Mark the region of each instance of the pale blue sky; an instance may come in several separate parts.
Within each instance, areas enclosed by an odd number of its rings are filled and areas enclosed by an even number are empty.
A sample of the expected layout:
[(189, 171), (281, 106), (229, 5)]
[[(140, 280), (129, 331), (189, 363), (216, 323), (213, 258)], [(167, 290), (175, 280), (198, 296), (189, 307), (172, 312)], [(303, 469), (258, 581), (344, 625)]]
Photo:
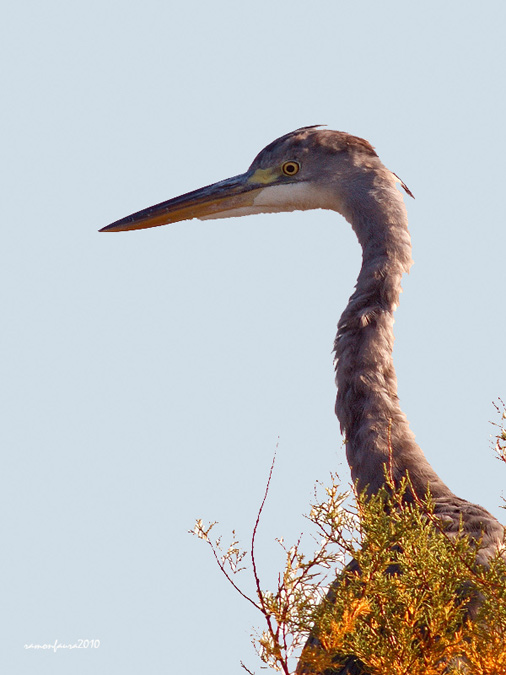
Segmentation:
[[(247, 543), (279, 435), (278, 463), (259, 536), (259, 564), (265, 586), (273, 586), (281, 559), (273, 537), (295, 538), (303, 529), (314, 482), (335, 470), (349, 478), (333, 409), (335, 395), (331, 351), (337, 320), (354, 286), (361, 255), (349, 225), (336, 214), (321, 211), (190, 223), (132, 233), (98, 235), (97, 229), (138, 209), (245, 170), (259, 150), (276, 137), (302, 125), (323, 123), (370, 139), (386, 165), (401, 176), (417, 197), (407, 201), (415, 260), (397, 315), (395, 356), (402, 404), (429, 460), (457, 494), (482, 504), (505, 522), (500, 506), (506, 471), (491, 455), (493, 400), (506, 394), (505, 339), (504, 90), (504, 2), (310, 2), (142, 2), (21, 0), (4, 8), (0, 30), (2, 57), (2, 292), (1, 436), (4, 458), (0, 491), (3, 509), (2, 671), (11, 674), (240, 673), (239, 658), (259, 673), (248, 635), (261, 618), (227, 586), (203, 544), (187, 535), (196, 517), (220, 521), (226, 534), (234, 527)], [(53, 654), (23, 650), (24, 643), (73, 642), (80, 638), (100, 639), (100, 649)]]

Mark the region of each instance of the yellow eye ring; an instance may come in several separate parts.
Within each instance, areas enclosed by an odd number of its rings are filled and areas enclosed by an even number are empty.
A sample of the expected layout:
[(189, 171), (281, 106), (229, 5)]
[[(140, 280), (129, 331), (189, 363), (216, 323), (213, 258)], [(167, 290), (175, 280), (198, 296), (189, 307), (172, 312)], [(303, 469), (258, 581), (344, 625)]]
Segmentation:
[(282, 170), (283, 174), (290, 177), (293, 176), (298, 173), (300, 168), (300, 164), (295, 161), (291, 160), (286, 162), (282, 165)]

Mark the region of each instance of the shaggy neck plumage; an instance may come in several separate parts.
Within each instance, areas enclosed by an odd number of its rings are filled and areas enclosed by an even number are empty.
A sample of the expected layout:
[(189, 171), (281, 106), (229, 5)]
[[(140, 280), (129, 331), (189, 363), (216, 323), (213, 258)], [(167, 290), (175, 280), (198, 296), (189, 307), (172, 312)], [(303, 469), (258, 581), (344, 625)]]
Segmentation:
[(411, 245), (404, 204), (392, 178), (381, 171), (366, 201), (361, 194), (360, 205), (354, 208), (352, 204), (342, 211), (352, 225), (363, 248), (363, 260), (355, 291), (340, 319), (335, 343), (337, 396), (336, 413), (345, 436), (347, 456), (353, 479), (360, 491), (366, 488), (373, 494), (385, 481), (385, 465), (396, 482), (405, 475), (407, 467), (416, 494), (425, 495), (429, 483), (433, 498), (443, 497), (452, 494), (431, 467), (417, 443), (398, 401), (396, 376), (392, 356), (394, 339), (393, 328), (393, 314), (398, 304), (403, 272), (408, 272), (411, 264)]

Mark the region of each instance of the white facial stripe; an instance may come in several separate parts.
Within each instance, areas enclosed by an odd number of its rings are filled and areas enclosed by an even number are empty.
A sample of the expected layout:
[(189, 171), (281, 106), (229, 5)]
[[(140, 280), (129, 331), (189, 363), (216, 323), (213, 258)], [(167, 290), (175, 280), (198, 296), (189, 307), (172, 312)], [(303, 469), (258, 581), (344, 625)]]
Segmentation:
[(262, 213), (285, 212), (297, 210), (304, 210), (322, 208), (336, 208), (331, 204), (332, 200), (328, 194), (324, 193), (308, 183), (302, 182), (291, 184), (268, 186), (258, 191), (255, 195), (251, 205), (243, 206), (233, 209), (201, 216), (199, 220), (215, 219), (249, 215)]
[(275, 211), (283, 211), (304, 210), (316, 208), (321, 208), (321, 203), (315, 196), (315, 187), (305, 182), (282, 185), (276, 185), (267, 187), (262, 190), (255, 196), (254, 205), (261, 208), (271, 209)]
[(253, 206), (246, 206), (214, 213), (198, 217), (199, 220), (222, 219), (227, 218), (244, 216), (267, 212), (261, 209), (257, 208)]

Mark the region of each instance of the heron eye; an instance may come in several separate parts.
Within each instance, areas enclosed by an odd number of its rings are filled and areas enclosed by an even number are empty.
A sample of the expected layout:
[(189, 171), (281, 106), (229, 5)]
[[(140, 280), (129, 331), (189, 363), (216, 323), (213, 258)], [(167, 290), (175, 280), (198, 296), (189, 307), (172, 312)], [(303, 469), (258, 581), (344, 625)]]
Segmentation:
[(294, 161), (286, 161), (282, 166), (282, 171), (285, 175), (289, 176), (293, 176), (299, 172), (300, 166), (298, 162)]

